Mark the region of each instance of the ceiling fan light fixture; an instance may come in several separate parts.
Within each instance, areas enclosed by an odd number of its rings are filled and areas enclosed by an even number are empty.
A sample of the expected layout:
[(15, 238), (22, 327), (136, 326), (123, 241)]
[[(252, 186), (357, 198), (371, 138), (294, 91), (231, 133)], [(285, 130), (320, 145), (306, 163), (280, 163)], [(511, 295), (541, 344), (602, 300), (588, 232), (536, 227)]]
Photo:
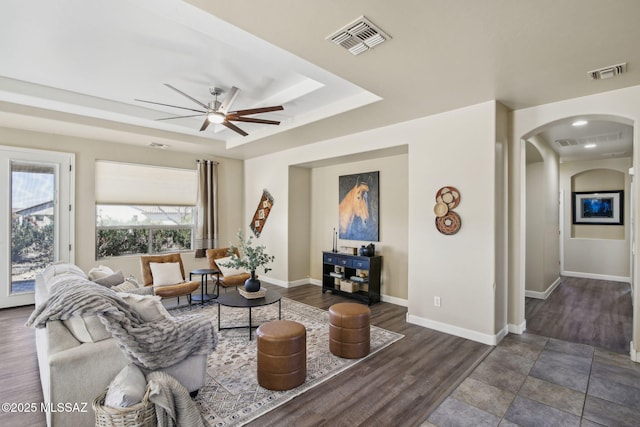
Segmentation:
[(224, 122), (225, 120), (225, 115), (221, 113), (217, 112), (212, 112), (207, 115), (207, 118), (210, 123), (216, 124), (220, 124)]

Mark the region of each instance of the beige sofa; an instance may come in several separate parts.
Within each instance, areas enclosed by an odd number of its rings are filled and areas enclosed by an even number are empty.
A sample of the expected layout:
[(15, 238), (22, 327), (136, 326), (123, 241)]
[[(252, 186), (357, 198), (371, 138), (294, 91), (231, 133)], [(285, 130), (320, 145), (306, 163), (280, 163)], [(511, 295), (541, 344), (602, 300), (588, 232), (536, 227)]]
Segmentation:
[[(128, 362), (116, 342), (95, 315), (61, 321), (49, 321), (45, 328), (36, 329), (36, 347), (44, 400), (50, 410), (46, 415), (48, 427), (75, 427), (95, 425), (95, 414), (91, 407), (92, 400), (105, 390), (116, 375)], [(207, 356), (200, 355), (190, 357), (164, 370), (179, 381), (193, 394), (205, 384)], [(36, 306), (46, 301), (49, 292), (47, 285), (52, 278), (61, 274), (73, 274), (88, 280), (84, 272), (73, 264), (58, 264), (50, 266), (36, 278), (35, 298)], [(55, 410), (59, 408), (72, 410)]]

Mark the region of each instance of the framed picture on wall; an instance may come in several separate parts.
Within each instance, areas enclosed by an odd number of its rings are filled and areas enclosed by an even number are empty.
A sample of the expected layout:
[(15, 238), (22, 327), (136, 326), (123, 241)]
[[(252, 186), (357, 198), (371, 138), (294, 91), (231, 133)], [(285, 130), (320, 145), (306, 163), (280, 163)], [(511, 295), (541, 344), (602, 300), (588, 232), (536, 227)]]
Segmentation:
[(366, 241), (379, 241), (379, 171), (375, 171), (342, 176), (339, 177), (339, 203), (338, 207), (339, 215), (339, 239)]
[(582, 192), (572, 192), (572, 204), (573, 224), (582, 225), (623, 225), (624, 193), (623, 189), (614, 191)]

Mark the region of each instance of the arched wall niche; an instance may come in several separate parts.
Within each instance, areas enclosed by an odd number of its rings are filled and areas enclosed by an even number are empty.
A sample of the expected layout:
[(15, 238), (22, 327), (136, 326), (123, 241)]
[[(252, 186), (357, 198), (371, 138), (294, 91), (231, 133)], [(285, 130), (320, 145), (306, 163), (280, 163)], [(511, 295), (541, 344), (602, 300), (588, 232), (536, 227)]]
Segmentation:
[[(625, 240), (628, 236), (629, 203), (625, 199), (624, 195), (628, 192), (627, 175), (624, 171), (608, 168), (594, 168), (577, 172), (569, 176), (571, 189), (571, 192), (597, 192), (616, 191), (623, 190), (622, 197), (623, 206), (622, 213), (623, 225), (591, 225), (571, 224), (570, 238), (595, 239), (608, 239)], [(627, 252), (624, 257), (629, 257)]]

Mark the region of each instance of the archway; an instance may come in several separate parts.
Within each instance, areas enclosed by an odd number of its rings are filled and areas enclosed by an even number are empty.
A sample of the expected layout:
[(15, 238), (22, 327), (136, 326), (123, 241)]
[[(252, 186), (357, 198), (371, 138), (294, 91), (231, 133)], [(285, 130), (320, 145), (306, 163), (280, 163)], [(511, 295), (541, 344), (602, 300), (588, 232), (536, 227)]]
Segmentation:
[[(524, 227), (520, 230), (522, 254), (520, 265), (521, 290), (519, 303), (525, 311), (524, 296), (546, 299), (560, 282), (560, 273), (564, 275), (631, 282), (633, 275), (631, 257), (632, 235), (632, 221), (628, 221), (622, 232), (611, 227), (602, 229), (594, 235), (595, 226), (572, 224), (572, 193), (578, 190), (601, 191), (609, 188), (595, 188), (593, 183), (607, 182), (607, 170), (627, 177), (610, 184), (626, 193), (628, 199), (623, 208), (628, 219), (632, 217), (630, 210), (633, 194), (629, 172), (633, 162), (633, 122), (623, 117), (604, 115), (581, 115), (561, 118), (539, 126), (523, 135), (519, 140), (521, 159), (520, 183), (521, 203), (520, 221)], [(578, 117), (596, 125), (590, 135), (580, 132), (560, 138), (554, 129), (566, 128)], [(580, 150), (588, 150), (585, 146), (594, 141), (598, 144), (600, 153), (583, 155)], [(591, 176), (582, 187), (576, 184), (575, 177), (582, 173)], [(603, 128), (603, 123), (615, 130), (611, 136), (597, 130)], [(592, 256), (591, 262), (585, 256), (581, 264), (575, 262), (580, 253)], [(539, 187), (532, 187), (530, 180), (537, 175)], [(532, 155), (537, 156), (538, 162), (529, 162)], [(540, 269), (532, 275), (531, 268)], [(538, 193), (531, 196), (532, 188)], [(605, 254), (612, 254), (613, 258), (607, 258)], [(569, 147), (563, 153), (562, 146)], [(626, 147), (622, 150), (619, 141)], [(530, 170), (535, 170), (538, 175), (533, 174)], [(571, 261), (566, 266), (565, 260)]]

